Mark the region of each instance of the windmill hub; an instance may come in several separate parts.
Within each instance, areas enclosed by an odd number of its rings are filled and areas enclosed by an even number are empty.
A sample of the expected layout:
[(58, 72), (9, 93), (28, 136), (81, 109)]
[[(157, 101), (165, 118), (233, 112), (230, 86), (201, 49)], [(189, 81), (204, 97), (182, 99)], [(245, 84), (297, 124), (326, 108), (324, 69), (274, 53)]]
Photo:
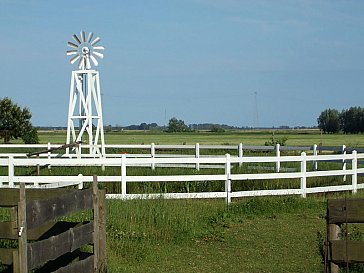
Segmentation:
[(84, 55), (88, 55), (90, 53), (90, 49), (88, 47), (84, 46), (82, 49), (83, 56)]

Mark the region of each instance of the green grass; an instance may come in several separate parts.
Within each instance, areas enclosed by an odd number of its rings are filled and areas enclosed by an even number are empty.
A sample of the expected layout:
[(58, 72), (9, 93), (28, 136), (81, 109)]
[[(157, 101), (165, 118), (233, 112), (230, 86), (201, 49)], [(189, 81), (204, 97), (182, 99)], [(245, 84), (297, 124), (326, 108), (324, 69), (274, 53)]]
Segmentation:
[(325, 210), (325, 201), (321, 199), (303, 199), (295, 197), (282, 197), (278, 198), (260, 198), (241, 200), (232, 204), (228, 209), (222, 201), (201, 201), (141, 200), (124, 202), (114, 201), (108, 201), (108, 254), (109, 272), (280, 272), (321, 272), (322, 267), (317, 234), (323, 234), (325, 227), (325, 221), (319, 217)]
[[(240, 143), (247, 145), (262, 145), (272, 137), (272, 132), (276, 138), (287, 137), (286, 146), (306, 145), (310, 146), (314, 144), (325, 146), (337, 146), (344, 145), (352, 147), (364, 147), (364, 137), (360, 134), (322, 134), (317, 130), (266, 130), (256, 131), (230, 130), (223, 133), (213, 133), (204, 131), (200, 131), (189, 133), (168, 133), (156, 131), (134, 131), (112, 132), (105, 132), (105, 142), (108, 144), (148, 144), (152, 143), (159, 144), (193, 144), (197, 143), (204, 144), (226, 144), (237, 145)], [(66, 137), (65, 131), (45, 132), (39, 131), (40, 142), (45, 143), (49, 142), (54, 143), (65, 143)]]
[[(303, 199), (299, 197), (274, 197), (234, 199), (228, 208), (222, 200), (141, 200), (125, 201), (107, 200), (107, 244), (108, 272), (242, 272), (247, 273), (268, 272), (272, 273), (291, 272), (323, 272), (322, 247), (326, 221), (319, 216), (326, 213), (326, 194), (321, 194)], [(272, 131), (230, 131), (218, 134), (203, 132), (180, 134), (170, 134), (159, 132), (138, 132), (106, 133), (106, 144), (149, 144), (153, 142), (157, 144), (232, 144), (263, 145), (271, 136)], [(321, 135), (316, 131), (275, 131), (275, 137), (287, 137), (286, 146), (321, 144), (325, 146), (337, 146), (343, 144), (354, 147), (364, 147), (364, 137), (360, 135)], [(177, 190), (183, 192), (205, 190), (223, 190), (223, 182), (210, 183), (198, 182), (196, 183), (153, 183), (128, 185), (128, 190), (137, 193), (145, 191), (158, 192), (168, 192)], [(246, 181), (234, 181), (232, 186), (234, 190), (244, 190), (299, 187), (299, 179), (294, 180)], [(76, 174), (120, 175), (120, 168), (106, 168), (105, 174), (99, 169), (84, 167), (58, 168), (54, 167), (50, 170), (42, 169), (42, 175)], [(202, 170), (198, 172), (193, 169), (165, 169), (157, 168), (154, 172), (149, 168), (128, 168), (128, 175), (158, 175), (218, 173), (224, 170)], [(306, 183), (310, 186), (342, 184), (342, 177), (330, 178), (309, 178)], [(41, 142), (65, 143), (65, 132), (55, 133), (40, 133)], [(16, 168), (16, 175), (34, 175), (34, 168)], [(231, 173), (243, 172), (248, 173), (257, 172), (244, 164), (241, 168), (235, 167)], [(319, 163), (319, 169), (340, 168), (341, 164), (331, 163)], [(108, 191), (120, 192), (119, 184), (108, 186)], [(297, 163), (283, 163), (282, 167), (300, 168)], [(363, 197), (361, 192), (356, 195), (344, 194), (338, 196)], [(0, 221), (9, 216), (0, 212)], [(7, 168), (1, 168), (0, 173), (6, 174)], [(356, 234), (362, 236), (362, 228)], [(275, 164), (265, 164), (271, 168)], [(364, 179), (359, 176), (359, 184)], [(358, 269), (350, 272), (363, 272)], [(337, 195), (327, 195), (331, 198)]]

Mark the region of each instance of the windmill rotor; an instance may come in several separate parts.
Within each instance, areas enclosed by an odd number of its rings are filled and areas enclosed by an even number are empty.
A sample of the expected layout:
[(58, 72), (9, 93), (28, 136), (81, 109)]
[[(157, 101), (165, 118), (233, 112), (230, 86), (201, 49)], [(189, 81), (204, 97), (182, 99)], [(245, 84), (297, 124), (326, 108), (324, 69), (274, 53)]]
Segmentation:
[(102, 59), (104, 56), (103, 52), (105, 48), (103, 46), (95, 45), (100, 42), (101, 38), (97, 36), (94, 40), (92, 31), (86, 35), (85, 31), (81, 31), (78, 37), (75, 33), (72, 37), (74, 41), (66, 43), (70, 49), (65, 52), (67, 56), (71, 56), (70, 61), (72, 65), (78, 61), (77, 67), (81, 70), (90, 70), (94, 66), (98, 66), (99, 63), (96, 57)]

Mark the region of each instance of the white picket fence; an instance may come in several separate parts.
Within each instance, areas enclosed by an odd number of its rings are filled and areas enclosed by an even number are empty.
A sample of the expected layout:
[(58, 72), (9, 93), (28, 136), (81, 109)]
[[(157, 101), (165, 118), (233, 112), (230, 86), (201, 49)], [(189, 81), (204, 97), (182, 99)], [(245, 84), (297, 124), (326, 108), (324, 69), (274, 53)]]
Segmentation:
[[(14, 174), (17, 167), (36, 166), (88, 166), (119, 167), (121, 171), (121, 176), (99, 176), (98, 180), (105, 183), (116, 182), (121, 184), (121, 194), (108, 194), (106, 198), (120, 199), (166, 198), (170, 199), (189, 198), (224, 198), (228, 203), (233, 198), (252, 196), (283, 195), (300, 195), (305, 198), (306, 194), (339, 191), (350, 191), (354, 193), (364, 188), (364, 183), (358, 183), (358, 175), (364, 173), (364, 169), (357, 165), (359, 160), (364, 158), (364, 153), (358, 153), (352, 150), (352, 154), (308, 155), (304, 152), (297, 156), (234, 156), (227, 155), (223, 156), (193, 157), (175, 157), (161, 158), (155, 157), (141, 158), (129, 157), (124, 154), (109, 158), (91, 158), (47, 157), (31, 158), (15, 157), (11, 154), (6, 157), (0, 157), (0, 166), (7, 167), (8, 171), (8, 176), (0, 176), (0, 187), (17, 187), (19, 183), (25, 183), (31, 187), (50, 188), (77, 185), (82, 188), (84, 182), (92, 182), (93, 177), (80, 174), (76, 176), (18, 176)], [(224, 181), (226, 190), (219, 192), (168, 193), (152, 193), (138, 194), (128, 193), (128, 184), (138, 182), (198, 182), (201, 181)], [(134, 176), (127, 175), (127, 168), (141, 166), (151, 166), (155, 167), (162, 166), (187, 166), (189, 165), (195, 166), (208, 165), (217, 165), (225, 168), (224, 174), (212, 175), (190, 175)], [(300, 179), (300, 188), (244, 191), (232, 191), (232, 184), (236, 181), (259, 180), (274, 180), (277, 179)], [(255, 163), (275, 163), (275, 170), (267, 173), (230, 173), (234, 164), (241, 165)], [(325, 176), (341, 176), (345, 182), (348, 175), (352, 178), (350, 184), (344, 182), (340, 186), (308, 187), (306, 181), (310, 177), (323, 177)], [(317, 165), (326, 161), (340, 162), (338, 169), (321, 171), (317, 169)], [(280, 165), (285, 162), (297, 162), (301, 167), (297, 170), (292, 170), (288, 172), (280, 172)]]

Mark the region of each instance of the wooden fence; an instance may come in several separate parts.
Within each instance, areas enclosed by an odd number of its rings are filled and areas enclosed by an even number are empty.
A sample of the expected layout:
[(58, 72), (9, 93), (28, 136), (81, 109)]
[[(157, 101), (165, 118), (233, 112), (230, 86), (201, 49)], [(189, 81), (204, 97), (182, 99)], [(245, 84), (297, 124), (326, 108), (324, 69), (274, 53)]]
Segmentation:
[(325, 273), (340, 273), (339, 265), (345, 266), (349, 269), (349, 263), (364, 263), (364, 241), (356, 241), (350, 240), (349, 235), (350, 237), (348, 224), (359, 223), (364, 223), (364, 199), (337, 199), (333, 200), (328, 200), (327, 205), (327, 214), (326, 218), (327, 222), (327, 233), (325, 257)]
[[(0, 264), (14, 267), (12, 272), (21, 273), (26, 273), (36, 269), (42, 272), (67, 273), (76, 272), (94, 273), (106, 271), (106, 266), (105, 191), (98, 188), (95, 176), (92, 189), (78, 190), (52, 189), (47, 191), (31, 189), (25, 190), (24, 184), (20, 184), (20, 189), (1, 189), (0, 194), (0, 207), (4, 210), (10, 210), (11, 220), (0, 222), (0, 238), (12, 246), (19, 246), (15, 248), (0, 248)], [(81, 211), (93, 211), (92, 220), (84, 222), (78, 222), (56, 221), (60, 218)], [(87, 251), (87, 245), (91, 245)]]

